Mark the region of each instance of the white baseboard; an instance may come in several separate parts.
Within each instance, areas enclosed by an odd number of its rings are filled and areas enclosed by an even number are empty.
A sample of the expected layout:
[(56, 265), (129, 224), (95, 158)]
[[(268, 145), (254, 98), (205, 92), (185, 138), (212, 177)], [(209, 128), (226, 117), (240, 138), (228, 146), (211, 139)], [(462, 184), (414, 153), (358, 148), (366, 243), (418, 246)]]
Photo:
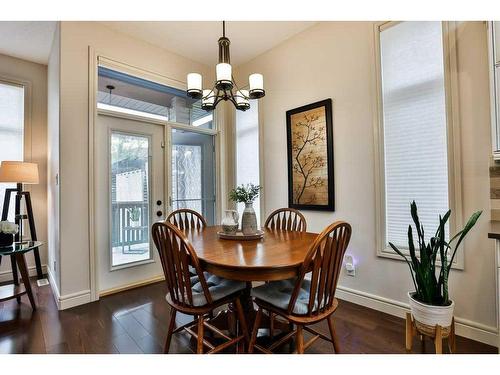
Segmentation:
[(52, 272), (48, 268), (48, 277), (49, 281), (58, 310), (64, 310), (91, 302), (91, 295), (90, 290), (86, 290), (61, 296), (56, 282)]
[(58, 286), (50, 268), (48, 268), (47, 272), (48, 276), (49, 284), (52, 290), (52, 293), (57, 306), (59, 310), (61, 309), (60, 306), (60, 295)]
[(99, 298), (124, 291), (140, 287), (159, 282), (165, 280), (165, 276), (162, 274), (147, 279), (128, 284), (119, 287), (103, 290), (99, 292)]
[(89, 303), (91, 302), (91, 295), (90, 290), (86, 290), (78, 292), (65, 295), (60, 297), (60, 305), (59, 309), (62, 310), (68, 309), (77, 306)]
[[(11, 281), (12, 281), (12, 271), (10, 268), (6, 270), (1, 272), (0, 273), (0, 283)], [(32, 266), (28, 267), (29, 276), (37, 276), (36, 268), (35, 266)], [(45, 275), (47, 272), (47, 265), (42, 265), (42, 271)], [(9, 257), (5, 257), (5, 259), (8, 259), (10, 265), (10, 259), (7, 258)]]
[[(337, 286), (336, 296), (340, 299), (386, 313), (398, 317), (405, 318), (407, 312), (409, 312), (409, 305), (401, 302), (372, 294), (344, 287)], [(455, 317), (457, 335), (462, 336), (477, 341), (493, 346), (498, 347), (499, 343), (498, 336), (498, 331), (496, 327), (487, 326), (482, 324), (458, 317)]]

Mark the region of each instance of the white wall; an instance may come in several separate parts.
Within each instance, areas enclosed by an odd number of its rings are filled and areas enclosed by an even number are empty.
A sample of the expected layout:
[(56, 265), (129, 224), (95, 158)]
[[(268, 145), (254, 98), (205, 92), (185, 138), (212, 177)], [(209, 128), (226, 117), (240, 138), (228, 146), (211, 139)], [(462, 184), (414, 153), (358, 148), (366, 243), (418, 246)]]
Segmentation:
[[(85, 303), (90, 286), (89, 248), (88, 143), (88, 70), (89, 45), (93, 47), (97, 52), (115, 60), (124, 63), (184, 82), (186, 74), (191, 71), (198, 71), (206, 77), (211, 75), (208, 68), (182, 57), (141, 41), (111, 30), (96, 22), (62, 22), (61, 26), (60, 119), (60, 189), (61, 209), (60, 213), (61, 281), (61, 298), (70, 297), (79, 298), (77, 303)], [(109, 251), (106, 249), (97, 249), (97, 251)]]
[(57, 290), (60, 290), (60, 247), (59, 224), (59, 198), (59, 187), (57, 181), (59, 170), (59, 123), (60, 101), (59, 97), (60, 83), (60, 26), (58, 22), (55, 32), (48, 64), (47, 85), (48, 89), (47, 94), (48, 127), (47, 148), (47, 178), (48, 236), (49, 240), (48, 253), (48, 265), (49, 275), (52, 279), (51, 282), (55, 283)]
[[(406, 264), (401, 261), (376, 257), (375, 238), (374, 144), (373, 120), (375, 97), (374, 25), (370, 22), (325, 22), (308, 29), (237, 69), (238, 80), (244, 82), (250, 73), (259, 72), (265, 75), (266, 97), (260, 101), (263, 135), (265, 209), (267, 214), (277, 208), (287, 206), (286, 110), (327, 98), (333, 98), (333, 110), (336, 212), (303, 211), (307, 219), (309, 231), (319, 231), (334, 220), (343, 219), (351, 223), (354, 233), (348, 251), (355, 257), (357, 264), (356, 277), (347, 277), (344, 270), (339, 288), (348, 288), (363, 295), (370, 294), (379, 299), (387, 299), (398, 304), (407, 303), (406, 293), (412, 286)], [(451, 296), (456, 302), (456, 315), (466, 324), (489, 331), (496, 331), (495, 307), (494, 244), (487, 237), (489, 222), (489, 188), (488, 171), (491, 148), (490, 137), (486, 33), (484, 22), (465, 22), (458, 25), (458, 54), (460, 117), (462, 136), (462, 168), (463, 212), (467, 218), (474, 210), (484, 210), (482, 218), (466, 242), (465, 271), (452, 270), (450, 285)]]
[[(47, 66), (19, 59), (4, 55), (0, 55), (0, 77), (27, 82), (29, 82), (31, 89), (30, 101), (31, 113), (25, 113), (25, 120), (30, 118), (30, 127), (25, 127), (24, 160), (38, 163), (39, 173), (39, 185), (24, 185), (24, 189), (31, 192), (32, 202), (38, 240), (46, 243), (40, 249), (42, 266), (47, 265), (47, 195), (46, 182), (47, 158)], [(10, 259), (4, 257), (0, 271), (0, 281), (12, 280), (11, 275)], [(34, 267), (34, 259), (33, 255), (27, 255), (28, 265), (31, 274), (36, 274)], [(0, 197), (1, 205), (4, 197)]]

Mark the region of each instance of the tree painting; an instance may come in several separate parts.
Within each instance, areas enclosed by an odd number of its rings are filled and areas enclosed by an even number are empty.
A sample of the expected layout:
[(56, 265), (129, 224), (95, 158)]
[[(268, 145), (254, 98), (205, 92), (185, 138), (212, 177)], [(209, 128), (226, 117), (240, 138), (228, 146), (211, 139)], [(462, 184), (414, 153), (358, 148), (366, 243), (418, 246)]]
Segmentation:
[(326, 192), (325, 185), (327, 184), (326, 161), (326, 145), (325, 116), (323, 107), (318, 109), (299, 114), (292, 116), (292, 150), (293, 158), (292, 165), (294, 177), (293, 192), (293, 199), (295, 204), (318, 204), (323, 191)]
[(329, 140), (328, 129), (327, 113), (326, 105), (309, 105), (295, 110), (289, 111), (287, 120), (289, 149), (289, 171), (291, 179), (289, 183), (290, 204), (296, 207), (307, 208), (307, 206), (333, 208), (333, 197), (328, 196), (332, 189), (329, 173), (329, 158), (333, 153), (329, 154), (328, 144)]

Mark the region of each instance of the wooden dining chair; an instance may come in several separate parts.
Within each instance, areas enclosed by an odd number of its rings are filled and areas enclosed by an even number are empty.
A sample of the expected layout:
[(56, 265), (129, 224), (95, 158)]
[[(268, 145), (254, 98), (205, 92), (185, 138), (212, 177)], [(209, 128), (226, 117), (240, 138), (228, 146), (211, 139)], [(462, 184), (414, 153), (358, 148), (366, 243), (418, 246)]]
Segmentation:
[[(343, 257), (347, 248), (351, 234), (351, 227), (348, 223), (340, 221), (332, 224), (320, 233), (316, 239), (311, 245), (300, 269), (298, 277), (293, 279), (272, 282), (252, 289), (252, 295), (258, 307), (248, 351), (252, 353), (255, 348), (265, 353), (269, 353), (295, 336), (296, 340), (296, 352), (300, 354), (319, 338), (325, 339), (333, 344), (335, 353), (341, 352), (334, 328), (333, 315), (339, 303), (335, 296), (335, 292), (342, 264)], [(256, 339), (263, 312), (263, 310), (271, 311), (296, 325), (296, 329), (292, 330), (267, 348), (256, 344)], [(308, 326), (327, 319), (330, 333), (330, 337), (325, 336)], [(315, 334), (308, 342), (304, 343), (303, 330)], [(311, 278), (305, 278), (310, 272)]]
[[(152, 225), (152, 236), (156, 247), (159, 253), (168, 291), (166, 299), (171, 308), (171, 313), (167, 336), (163, 352), (168, 353), (171, 340), (173, 334), (183, 330), (195, 338), (197, 342), (197, 353), (204, 354), (204, 347), (209, 347), (208, 353), (216, 353), (232, 345), (239, 344), (242, 339), (248, 344), (248, 333), (240, 298), (240, 294), (246, 288), (246, 283), (229, 280), (203, 272), (198, 258), (194, 249), (181, 230), (171, 223), (165, 222), (159, 222)], [(235, 337), (231, 337), (215, 327), (210, 323), (213, 310), (228, 303), (233, 303), (235, 307), (242, 334)], [(174, 329), (177, 311), (194, 317), (193, 321)], [(222, 344), (215, 346), (204, 337), (205, 328), (226, 340)], [(189, 271), (190, 266), (195, 269), (196, 275), (192, 276)], [(197, 326), (196, 332), (192, 329)]]
[[(292, 208), (281, 208), (272, 212), (267, 218), (263, 227), (273, 230), (293, 231), (306, 232), (307, 230), (307, 223), (305, 218), (301, 212)], [(268, 311), (270, 324), (269, 331), (269, 335), (272, 339), (274, 335), (275, 317), (273, 311)], [(290, 323), (290, 330), (293, 330), (293, 323)]]
[(275, 230), (275, 229), (279, 230), (296, 231), (306, 232), (307, 228), (306, 220), (302, 213), (295, 209), (291, 208), (281, 208), (272, 212), (268, 217), (265, 222), (265, 227), (269, 229)]
[(202, 229), (206, 227), (207, 223), (205, 219), (202, 215), (195, 211), (190, 209), (178, 209), (169, 214), (166, 220), (177, 227), (182, 230), (189, 229)]

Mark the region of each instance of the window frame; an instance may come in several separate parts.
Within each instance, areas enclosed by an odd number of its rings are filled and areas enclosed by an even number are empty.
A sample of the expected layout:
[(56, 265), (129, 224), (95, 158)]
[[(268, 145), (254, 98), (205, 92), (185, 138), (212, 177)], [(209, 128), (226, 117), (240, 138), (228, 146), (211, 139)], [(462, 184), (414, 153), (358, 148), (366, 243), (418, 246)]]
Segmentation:
[(30, 81), (25, 80), (5, 75), (0, 74), (0, 83), (13, 86), (20, 87), (24, 88), (24, 113), (23, 136), (23, 157), (24, 161), (32, 161), (32, 137), (31, 118), (32, 116), (31, 111), (32, 85)]
[[(150, 159), (148, 165), (148, 195), (149, 215), (148, 220), (150, 224), (154, 223), (153, 211), (154, 211), (151, 194), (152, 180), (152, 173), (154, 169), (152, 158), (152, 136), (151, 134), (138, 131), (136, 132), (126, 131), (114, 128), (110, 128), (108, 132), (107, 148), (108, 184), (108, 200), (109, 204), (108, 211), (108, 224), (110, 229), (113, 228), (112, 197), (112, 172), (111, 168), (112, 164), (112, 138), (114, 134), (129, 136), (143, 137), (148, 139), (148, 158)], [(113, 265), (113, 240), (111, 232), (110, 234), (108, 243), (109, 265), (110, 265), (109, 270), (111, 273), (112, 271), (126, 269), (132, 267), (156, 262), (153, 255), (155, 250), (151, 236), (149, 234), (149, 258), (115, 265)]]
[[(131, 66), (127, 64), (116, 61), (98, 54), (97, 59), (97, 71), (100, 66), (108, 69), (131, 76), (148, 81), (184, 91), (187, 89), (187, 84), (183, 82), (138, 68)], [(183, 127), (188, 127), (200, 130), (207, 130), (211, 132), (211, 134), (216, 134), (218, 130), (217, 112), (216, 110), (212, 111), (213, 119), (212, 118), (213, 128), (200, 128), (191, 124), (181, 123), (160, 118), (149, 115), (149, 117), (145, 111), (142, 115), (140, 111), (134, 111), (135, 113), (130, 113), (125, 111), (115, 110), (111, 108), (99, 108), (99, 104), (96, 100), (96, 110), (99, 114), (101, 112), (121, 114), (125, 117), (129, 116), (142, 121), (148, 121), (155, 120), (160, 122)]]
[[(233, 156), (226, 161), (228, 170), (230, 170), (230, 175), (228, 176), (226, 190), (228, 192), (232, 189), (237, 186), (237, 109), (231, 105), (227, 106), (228, 116), (231, 120), (230, 124), (226, 124), (231, 127), (231, 132), (227, 141), (227, 142), (231, 144), (228, 153)], [(258, 108), (257, 112), (259, 137), (258, 135), (259, 149), (259, 186), (265, 186), (265, 169), (264, 156), (265, 152), (264, 147), (264, 113), (263, 108), (265, 104), (263, 101), (258, 101)], [(266, 219), (265, 196), (264, 188), (259, 192), (260, 221), (262, 227)], [(227, 202), (227, 209), (237, 209), (237, 204), (233, 202), (228, 197)], [(248, 89), (248, 85), (242, 87), (242, 89)]]
[[(23, 135), (23, 161), (31, 162), (32, 161), (32, 85), (31, 81), (26, 80), (6, 75), (0, 74), (0, 83), (23, 88), (24, 94)], [(23, 228), (23, 232), (21, 236), (23, 240), (26, 231)], [(25, 189), (30, 190), (30, 188), (25, 186)], [(3, 203), (3, 197), (0, 197), (1, 198)]]
[[(450, 234), (452, 235), (462, 228), (463, 222), (461, 176), (460, 167), (461, 163), (459, 109), (458, 92), (458, 77), (456, 47), (456, 22), (442, 22), (443, 43), (444, 77), (445, 92), (448, 166), (448, 191), (449, 207), (452, 211), (449, 222)], [(376, 94), (374, 104), (374, 149), (375, 155), (374, 176), (375, 180), (376, 246), (376, 255), (380, 257), (405, 261), (389, 247), (386, 236), (386, 226), (385, 171), (384, 138), (383, 107), (381, 57), (380, 36), (381, 32), (400, 23), (402, 21), (393, 21), (389, 22), (374, 23), (374, 45)], [(465, 245), (462, 245), (455, 258), (451, 268), (464, 269), (465, 257)], [(403, 253), (410, 254), (406, 249)]]
[(497, 54), (500, 55), (499, 51), (497, 51), (496, 38), (500, 39), (500, 35), (497, 35), (497, 27), (500, 31), (500, 25), (495, 25), (500, 21), (488, 21), (487, 25), (488, 43), (488, 63), (489, 69), (490, 91), (491, 128), (492, 144), (492, 150), (493, 160), (497, 161), (500, 160), (500, 99), (500, 56), (497, 60)]
[[(263, 137), (262, 116), (261, 107), (262, 103), (257, 99), (250, 99), (250, 105), (257, 105), (257, 119), (258, 141), (258, 155), (259, 161), (258, 165), (259, 171), (259, 186), (264, 186), (263, 181), (264, 174), (263, 151)], [(233, 145), (234, 149), (233, 158), (232, 157), (234, 172), (234, 187), (238, 186), (238, 128), (237, 130), (238, 123), (237, 118), (238, 110), (233, 108), (234, 134)], [(261, 189), (258, 197), (259, 205), (258, 225), (263, 227), (267, 216), (265, 216), (263, 193), (263, 189)], [(234, 203), (232, 208), (238, 210), (239, 203)], [(228, 190), (234, 189), (231, 185)], [(244, 86), (245, 89), (248, 89), (248, 86)], [(245, 111), (244, 113), (249, 113)]]
[[(220, 222), (225, 204), (223, 197), (225, 193), (226, 170), (222, 163), (227, 147), (224, 141), (227, 133), (225, 121), (226, 116), (224, 104), (219, 106), (213, 111), (213, 129), (208, 129), (190, 125), (119, 112), (107, 109), (98, 108), (97, 103), (98, 77), (98, 67), (101, 65), (117, 71), (157, 83), (162, 84), (183, 90), (187, 90), (187, 82), (174, 79), (156, 72), (140, 68), (93, 47), (88, 46), (88, 65), (89, 69), (88, 82), (88, 157), (89, 169), (88, 173), (89, 205), (90, 275), (90, 287), (91, 301), (99, 300), (98, 262), (97, 257), (96, 234), (97, 230), (94, 218), (96, 207), (95, 197), (97, 188), (95, 176), (95, 128), (98, 115), (104, 115), (135, 120), (164, 126), (164, 147), (171, 147), (171, 129), (177, 129), (211, 135), (214, 137), (215, 156), (215, 222)], [(171, 197), (171, 179), (166, 180), (164, 191), (166, 214), (172, 212)], [(165, 167), (171, 164), (171, 156), (169, 152), (164, 152)]]

